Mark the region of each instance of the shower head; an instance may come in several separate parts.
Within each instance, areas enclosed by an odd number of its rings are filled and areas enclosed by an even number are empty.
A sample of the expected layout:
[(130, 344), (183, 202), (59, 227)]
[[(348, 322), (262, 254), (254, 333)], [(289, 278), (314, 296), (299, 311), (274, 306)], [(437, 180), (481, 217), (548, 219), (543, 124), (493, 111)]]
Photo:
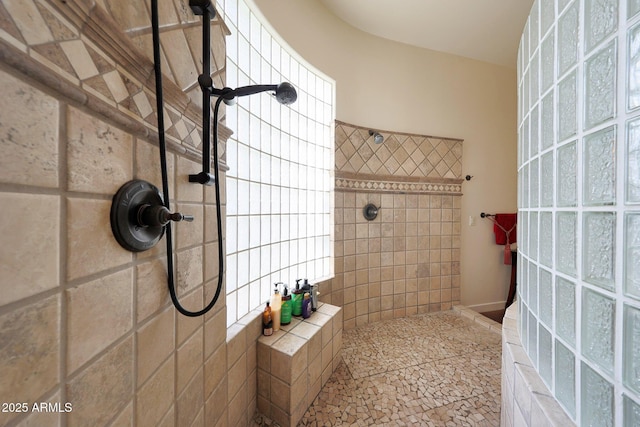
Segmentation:
[(384, 137), (378, 132), (372, 131), (374, 130), (369, 130), (369, 135), (372, 136), (373, 136), (374, 141), (376, 144), (380, 144), (383, 143), (384, 139)]
[(293, 103), (297, 100), (297, 94), (296, 90), (293, 85), (287, 82), (283, 82), (278, 85), (275, 91), (275, 95), (276, 99), (280, 104), (285, 105), (289, 105)]
[(228, 105), (233, 105), (235, 102), (235, 98), (259, 93), (267, 91), (272, 91), (277, 101), (283, 105), (289, 105), (296, 101), (297, 97), (297, 92), (293, 85), (287, 82), (283, 82), (278, 85), (254, 85), (244, 86), (234, 89), (226, 87), (221, 89), (217, 89), (212, 86), (211, 78), (206, 76), (200, 76), (199, 81), (200, 85), (209, 89), (211, 95), (223, 98), (223, 102)]

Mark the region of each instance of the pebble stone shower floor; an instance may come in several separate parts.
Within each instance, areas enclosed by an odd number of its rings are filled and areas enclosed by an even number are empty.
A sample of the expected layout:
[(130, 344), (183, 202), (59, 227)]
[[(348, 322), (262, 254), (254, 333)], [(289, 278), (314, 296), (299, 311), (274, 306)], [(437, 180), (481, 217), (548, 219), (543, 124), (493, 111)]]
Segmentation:
[[(298, 426), (330, 426), (345, 425), (368, 426), (470, 426), (495, 427), (500, 423), (501, 352), (501, 335), (453, 311), (447, 311), (373, 323), (343, 332), (342, 362), (302, 418)], [(256, 425), (276, 425), (258, 415)]]

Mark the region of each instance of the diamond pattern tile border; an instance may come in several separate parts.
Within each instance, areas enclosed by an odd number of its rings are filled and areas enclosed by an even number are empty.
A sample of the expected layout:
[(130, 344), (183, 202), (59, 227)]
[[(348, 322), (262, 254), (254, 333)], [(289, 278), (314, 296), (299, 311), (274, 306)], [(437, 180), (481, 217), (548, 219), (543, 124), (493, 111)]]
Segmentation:
[[(407, 177), (420, 178), (458, 180), (462, 179), (462, 140), (458, 139), (411, 134), (380, 131), (386, 140), (381, 144), (375, 144), (369, 133), (369, 128), (361, 127), (342, 122), (336, 120), (335, 142), (336, 171), (351, 174), (363, 174), (380, 176), (382, 182), (377, 184), (387, 190), (385, 183)], [(451, 188), (435, 188), (429, 189), (418, 186), (408, 186), (405, 191), (431, 191), (450, 192)]]

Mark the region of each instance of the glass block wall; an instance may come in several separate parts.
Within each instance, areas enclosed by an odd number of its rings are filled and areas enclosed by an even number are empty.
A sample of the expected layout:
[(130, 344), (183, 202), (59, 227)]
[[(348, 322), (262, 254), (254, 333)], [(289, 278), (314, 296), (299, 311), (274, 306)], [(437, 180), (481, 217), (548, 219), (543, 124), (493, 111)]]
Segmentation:
[(312, 282), (333, 275), (331, 234), (333, 189), (334, 82), (302, 59), (275, 33), (249, 0), (218, 0), (216, 7), (230, 31), (227, 41), (226, 76), (227, 87), (235, 87), (253, 84), (276, 84), (283, 81), (291, 82), (297, 88), (298, 98), (294, 104), (282, 106), (268, 93), (239, 98), (236, 106), (226, 106), (226, 125), (235, 132), (227, 142), (227, 163), (230, 168), (226, 182), (227, 208), (226, 237), (227, 264), (226, 275), (227, 305), (227, 325), (231, 324), (269, 299), (273, 283), (282, 281), (291, 285), (296, 278), (309, 278)]
[(572, 419), (580, 425), (621, 426), (640, 425), (640, 12), (640, 0), (536, 0), (530, 14), (520, 44), (518, 63), (518, 119), (519, 125), (518, 158), (520, 243), (518, 281), (519, 329), (524, 347), (543, 380)]

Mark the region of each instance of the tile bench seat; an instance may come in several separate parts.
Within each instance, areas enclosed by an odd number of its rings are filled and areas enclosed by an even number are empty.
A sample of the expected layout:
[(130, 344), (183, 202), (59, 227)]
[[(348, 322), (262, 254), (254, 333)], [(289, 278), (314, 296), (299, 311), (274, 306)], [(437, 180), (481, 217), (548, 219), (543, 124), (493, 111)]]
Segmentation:
[(318, 310), (307, 319), (293, 317), (291, 323), (282, 327), (271, 336), (260, 336), (257, 346), (257, 380), (258, 394), (257, 401), (258, 411), (284, 427), (295, 426), (302, 417), (338, 365), (341, 359), (343, 320), (342, 308), (328, 304), (320, 303)]

